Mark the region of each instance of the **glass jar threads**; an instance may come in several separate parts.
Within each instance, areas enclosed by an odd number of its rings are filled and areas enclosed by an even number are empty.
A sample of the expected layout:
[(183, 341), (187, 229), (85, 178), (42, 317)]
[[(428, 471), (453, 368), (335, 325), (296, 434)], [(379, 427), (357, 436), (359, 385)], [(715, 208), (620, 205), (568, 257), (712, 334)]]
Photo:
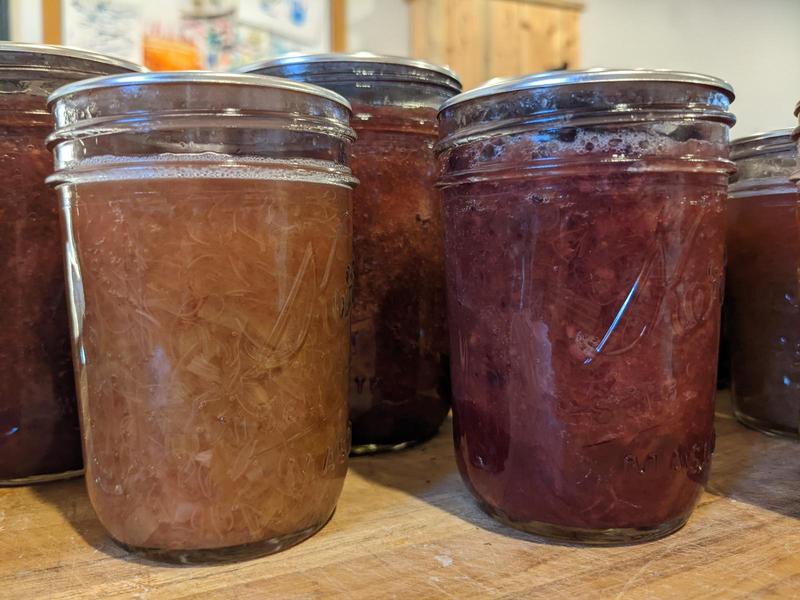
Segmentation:
[(0, 187), (0, 296), (4, 304), (0, 316), (0, 485), (26, 484), (78, 475), (82, 469), (81, 449), (70, 347), (64, 280), (64, 254), (60, 235), (56, 196), (44, 181), (52, 171), (52, 159), (44, 141), (52, 129), (52, 120), (47, 109), (47, 95), (56, 88), (67, 83), (100, 75), (142, 70), (136, 65), (93, 53), (68, 48), (2, 42), (0, 46), (0, 177), (4, 183)]
[(103, 78), (61, 88), (50, 98), (57, 128), (52, 137), (57, 169), (52, 179), (61, 197), (67, 256), (67, 276), (90, 499), (104, 527), (122, 545), (168, 560), (203, 560), (242, 551), (273, 552), (308, 537), (327, 522), (341, 492), (349, 447), (346, 400), (351, 286), (351, 186), (355, 183), (345, 160), (352, 135), (348, 102), (326, 89), (260, 76), (183, 72)]
[(435, 186), (435, 161), (432, 150), (437, 137), (436, 116), (440, 104), (460, 91), (460, 83), (450, 70), (420, 61), (360, 53), (351, 55), (322, 55), (290, 56), (245, 67), (242, 71), (285, 77), (324, 86), (345, 96), (353, 104), (353, 126), (359, 136), (352, 149), (352, 169), (359, 182), (354, 194), (354, 251), (356, 276), (351, 334), (350, 405), (354, 454), (401, 448), (435, 435), (450, 407), (449, 365), (441, 211)]
[(800, 433), (800, 292), (797, 273), (800, 266), (800, 230), (798, 226), (798, 191), (790, 180), (797, 154), (789, 129), (746, 137), (735, 141), (731, 144), (731, 157), (738, 167), (730, 183), (728, 206), (726, 293), (725, 297), (726, 327), (731, 356), (732, 398), (735, 415), (742, 423), (765, 432), (798, 437)]
[(727, 157), (732, 89), (719, 79), (693, 74), (646, 70), (549, 73), (491, 83), (446, 102), (440, 114), (440, 142), (437, 149), (442, 175), (451, 345), (456, 453), (462, 476), (483, 507), (498, 519), (520, 529), (555, 539), (598, 544), (622, 543), (658, 538), (684, 525), (707, 479), (714, 442), (713, 421), (721, 288), (723, 279), (724, 205), (731, 164)]

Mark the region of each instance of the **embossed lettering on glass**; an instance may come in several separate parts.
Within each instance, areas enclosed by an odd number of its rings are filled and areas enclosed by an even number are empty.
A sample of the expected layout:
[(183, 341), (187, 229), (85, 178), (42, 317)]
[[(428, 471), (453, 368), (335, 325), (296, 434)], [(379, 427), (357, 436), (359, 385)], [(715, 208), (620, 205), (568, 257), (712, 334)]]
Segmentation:
[(58, 170), (51, 180), (59, 191), (66, 244), (68, 284), (89, 496), (99, 518), (113, 538), (128, 548), (167, 560), (203, 560), (276, 551), (308, 537), (325, 524), (334, 510), (344, 480), (348, 450), (347, 391), (352, 270), (351, 173), (345, 158), (352, 138), (347, 101), (325, 89), (267, 77), (187, 72), (107, 78), (61, 88), (51, 98), (57, 129), (52, 138)]
[(450, 324), (456, 454), (465, 483), (489, 513), (512, 526), (549, 538), (595, 544), (623, 543), (658, 538), (683, 526), (706, 483), (714, 443), (713, 416), (723, 263), (724, 207), (728, 174), (728, 131), (735, 118), (727, 111), (734, 94), (726, 83), (711, 77), (672, 72), (593, 70), (546, 74), (496, 82), (454, 98), (440, 112), (440, 141), (437, 150), (443, 177), (446, 262)]

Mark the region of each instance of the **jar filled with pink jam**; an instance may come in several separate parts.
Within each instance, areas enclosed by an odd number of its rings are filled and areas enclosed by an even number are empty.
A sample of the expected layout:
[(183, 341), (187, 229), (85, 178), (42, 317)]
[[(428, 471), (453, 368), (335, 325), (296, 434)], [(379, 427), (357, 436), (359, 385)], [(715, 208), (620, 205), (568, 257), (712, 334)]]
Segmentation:
[(491, 83), (447, 101), (439, 115), (441, 137), (437, 149), (442, 175), (452, 366), (455, 448), (462, 477), (483, 508), (504, 523), (546, 538), (590, 544), (615, 544), (656, 539), (685, 524), (706, 482), (714, 443), (713, 419), (723, 271), (724, 215), (728, 175), (734, 167), (727, 157), (732, 88), (717, 78), (669, 71), (599, 70), (548, 73)]
[(347, 101), (319, 87), (259, 76), (186, 72), (100, 78), (61, 88), (50, 98), (57, 129), (51, 137), (57, 169), (51, 180), (59, 193), (67, 259), (67, 284), (89, 496), (100, 521), (116, 541), (133, 550), (163, 560), (200, 561), (274, 552), (307, 538), (323, 526), (333, 512), (343, 484), (349, 447), (347, 397), (352, 268), (351, 175), (346, 156), (353, 135)]
[(243, 71), (279, 76), (320, 85), (344, 95), (353, 105), (353, 126), (358, 136), (352, 148), (352, 170), (360, 182), (354, 193), (354, 231), (355, 285), (351, 333), (350, 410), (353, 432), (353, 452), (359, 454), (402, 448), (436, 434), (450, 407), (449, 359), (445, 289), (443, 238), (440, 198), (435, 188), (435, 160), (432, 149), (437, 137), (436, 114), (441, 104), (461, 90), (460, 82), (449, 69), (421, 61), (360, 53), (348, 55), (294, 55), (245, 67)]
[(52, 119), (47, 109), (47, 95), (58, 87), (67, 83), (100, 75), (142, 70), (137, 65), (97, 54), (68, 48), (1, 42), (0, 47), (0, 230), (0, 296), (3, 305), (0, 314), (0, 486), (32, 483), (80, 475), (83, 466), (71, 359), (64, 279), (64, 254), (60, 235), (56, 194), (44, 182), (52, 170), (52, 159), (44, 141), (52, 129)]
[(735, 161), (738, 170), (731, 180), (727, 210), (727, 259), (725, 304), (726, 330), (731, 356), (732, 397), (735, 416), (744, 424), (764, 432), (795, 437), (800, 436), (800, 293), (798, 277), (800, 266), (800, 230), (798, 226), (798, 191), (790, 179), (798, 154), (789, 129), (751, 136), (734, 141), (731, 146), (731, 159)]

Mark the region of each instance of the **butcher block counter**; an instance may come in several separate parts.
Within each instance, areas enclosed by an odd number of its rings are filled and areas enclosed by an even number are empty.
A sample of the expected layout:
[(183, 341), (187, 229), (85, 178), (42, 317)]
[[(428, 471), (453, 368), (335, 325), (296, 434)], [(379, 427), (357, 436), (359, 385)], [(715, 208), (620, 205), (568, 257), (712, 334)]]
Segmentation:
[(800, 444), (763, 435), (740, 426), (730, 415), (726, 396), (719, 397), (717, 443), (710, 484), (691, 520), (680, 532), (660, 541), (631, 547), (587, 548), (540, 543), (494, 522), (478, 509), (459, 479), (454, 462), (449, 422), (438, 436), (426, 444), (401, 453), (353, 459), (337, 512), (329, 524), (315, 537), (283, 553), (243, 562), (206, 566), (175, 566), (152, 563), (128, 554), (108, 539), (94, 515), (80, 479), (26, 488), (0, 488), (0, 598), (283, 598), (516, 598), (579, 599), (800, 598)]

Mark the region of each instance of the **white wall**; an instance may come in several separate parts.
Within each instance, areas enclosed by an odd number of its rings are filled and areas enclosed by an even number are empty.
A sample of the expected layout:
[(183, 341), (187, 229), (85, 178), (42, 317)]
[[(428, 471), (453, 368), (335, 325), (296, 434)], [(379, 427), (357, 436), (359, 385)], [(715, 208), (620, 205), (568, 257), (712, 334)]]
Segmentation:
[(9, 4), (10, 8), (11, 24), (10, 39), (17, 42), (42, 43), (42, 5), (40, 1), (24, 0), (12, 0)]
[(406, 0), (347, 0), (347, 44), (349, 52), (366, 51), (381, 54), (400, 56), (407, 56), (410, 52), (410, 24), (409, 9)]
[[(792, 114), (795, 103), (800, 99), (800, 0), (585, 0), (586, 8), (582, 20), (582, 66), (670, 68), (700, 72), (722, 77), (733, 84), (737, 97), (732, 109), (739, 121), (733, 132), (733, 138), (760, 131), (794, 126), (796, 122)], [(406, 55), (410, 52), (408, 7), (405, 0), (348, 0), (348, 49), (352, 51), (365, 50), (380, 53)]]
[(731, 108), (739, 119), (732, 133), (733, 138), (760, 131), (794, 126), (797, 122), (792, 114), (795, 103), (800, 99), (800, 0), (587, 0), (582, 25), (582, 66), (669, 68), (694, 71), (722, 77), (733, 84), (737, 98)]

